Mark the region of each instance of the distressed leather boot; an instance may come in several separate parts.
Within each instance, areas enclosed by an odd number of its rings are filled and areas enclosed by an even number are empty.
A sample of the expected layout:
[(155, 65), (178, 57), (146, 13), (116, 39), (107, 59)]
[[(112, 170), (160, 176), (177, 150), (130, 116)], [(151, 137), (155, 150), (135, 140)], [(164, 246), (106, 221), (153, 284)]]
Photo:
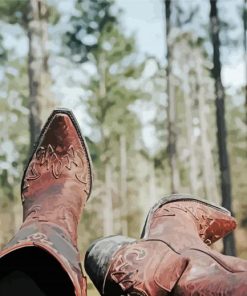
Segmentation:
[(190, 258), (181, 254), (183, 251), (193, 247), (203, 248), (215, 241), (224, 236), (235, 228), (236, 223), (228, 211), (223, 208), (214, 206), (188, 195), (172, 195), (161, 199), (150, 211), (146, 220), (142, 235), (142, 239), (137, 241), (122, 237), (111, 237), (99, 240), (93, 243), (87, 252), (85, 260), (85, 269), (99, 291), (103, 295), (127, 295), (158, 296), (169, 295), (177, 286), (181, 277), (187, 269), (190, 263)]
[(150, 212), (146, 221), (143, 232), (143, 238), (156, 239), (161, 236), (175, 251), (188, 260), (188, 264), (185, 269), (180, 278), (174, 287), (172, 295), (184, 295), (188, 296), (205, 295), (211, 295), (220, 296), (233, 295), (242, 296), (247, 295), (247, 261), (237, 258), (229, 256), (225, 256), (213, 250), (207, 246), (226, 235), (236, 227), (235, 219), (230, 216), (230, 213), (223, 208), (196, 199), (191, 196), (185, 195), (172, 195), (161, 200)]
[(86, 296), (86, 279), (83, 275), (77, 245), (77, 228), (83, 209), (91, 191), (92, 181), (90, 159), (85, 142), (80, 132), (79, 127), (72, 113), (68, 110), (61, 109), (53, 111), (42, 131), (33, 153), (24, 173), (21, 190), (23, 209), (23, 223), (20, 229), (10, 242), (4, 248), (0, 254), (0, 292), (1, 296), (18, 294), (25, 295), (67, 295)]

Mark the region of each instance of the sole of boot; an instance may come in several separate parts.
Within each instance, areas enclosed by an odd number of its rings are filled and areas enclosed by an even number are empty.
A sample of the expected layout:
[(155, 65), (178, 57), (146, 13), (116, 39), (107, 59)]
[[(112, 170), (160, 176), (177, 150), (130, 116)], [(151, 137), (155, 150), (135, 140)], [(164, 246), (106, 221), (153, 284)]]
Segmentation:
[(158, 201), (150, 210), (145, 221), (143, 229), (141, 234), (141, 238), (147, 238), (150, 228), (150, 224), (154, 214), (156, 210), (166, 204), (178, 201), (184, 202), (182, 201), (192, 201), (209, 207), (213, 209), (221, 212), (229, 217), (232, 217), (230, 211), (229, 211), (223, 207), (215, 205), (215, 204), (207, 202), (208, 201), (198, 199), (196, 196), (194, 196), (187, 194), (171, 194), (173, 195), (169, 195), (165, 196)]
[[(105, 282), (111, 261), (115, 253), (122, 247), (127, 244), (131, 243), (136, 240), (123, 236), (119, 235), (115, 235), (99, 239), (95, 241), (91, 244), (86, 252), (84, 263), (84, 267), (88, 275), (101, 295), (107, 296), (111, 296), (113, 295), (105, 292)], [(114, 296), (118, 296), (122, 295), (122, 291), (118, 293), (114, 293)]]
[(21, 188), (23, 187), (24, 179), (27, 169), (32, 159), (39, 144), (42, 140), (45, 134), (49, 127), (51, 121), (55, 115), (60, 114), (66, 114), (70, 118), (73, 123), (78, 135), (81, 144), (87, 159), (89, 175), (90, 177), (90, 188), (88, 196), (88, 200), (91, 194), (93, 178), (91, 171), (92, 173), (92, 163), (88, 147), (84, 138), (82, 135), (79, 125), (79, 124), (73, 113), (70, 109), (62, 108), (57, 108), (51, 113), (42, 129), (39, 137), (33, 147), (31, 155), (27, 164), (25, 167), (23, 176), (21, 184)]

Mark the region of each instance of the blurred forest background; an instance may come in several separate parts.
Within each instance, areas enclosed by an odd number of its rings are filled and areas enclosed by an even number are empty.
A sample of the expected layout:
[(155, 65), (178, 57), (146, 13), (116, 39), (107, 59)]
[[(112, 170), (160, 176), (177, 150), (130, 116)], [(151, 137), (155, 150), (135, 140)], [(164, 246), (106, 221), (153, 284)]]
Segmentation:
[[(54, 107), (66, 107), (73, 110), (87, 139), (93, 161), (95, 178), (92, 196), (84, 212), (79, 231), (79, 247), (83, 253), (90, 242), (98, 237), (113, 234), (126, 234), (138, 238), (148, 209), (165, 194), (172, 192), (191, 193), (226, 207), (233, 212), (238, 221), (238, 229), (218, 248), (228, 254), (234, 254), (247, 259), (247, 185), (246, 180), (247, 158), (247, 43), (246, 39), (247, 23), (247, 0), (189, 0), (185, 1), (145, 0), (0, 0), (0, 218), (0, 245), (6, 243), (18, 229), (21, 223), (22, 215), (20, 196), (20, 183), (26, 161), (42, 125)], [(129, 28), (141, 17), (144, 25), (135, 30)], [(154, 23), (160, 24), (160, 34), (151, 30)], [(152, 16), (145, 20), (148, 7), (153, 7)], [(141, 43), (139, 36), (145, 36), (147, 42)], [(159, 54), (156, 54), (156, 45), (160, 43)]]

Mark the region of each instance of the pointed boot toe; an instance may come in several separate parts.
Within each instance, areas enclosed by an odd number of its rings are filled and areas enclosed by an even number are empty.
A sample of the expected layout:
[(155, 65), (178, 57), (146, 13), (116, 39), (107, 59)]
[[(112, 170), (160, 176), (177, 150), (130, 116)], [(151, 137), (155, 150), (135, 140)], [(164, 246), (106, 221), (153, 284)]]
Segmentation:
[(84, 264), (85, 266), (85, 270), (100, 293), (103, 295), (104, 285), (105, 280), (108, 270), (112, 257), (121, 247), (134, 241), (134, 239), (123, 236), (117, 235), (116, 236), (112, 236), (94, 241), (89, 247), (86, 253)]
[[(40, 249), (34, 254), (34, 262), (43, 256), (44, 251), (54, 259), (52, 265), (56, 270), (54, 261), (56, 261), (72, 283), (74, 288), (73, 295), (86, 295), (86, 281), (82, 273), (79, 254), (77, 246), (77, 228), (83, 209), (91, 191), (92, 183), (91, 163), (90, 156), (76, 120), (71, 111), (64, 109), (54, 110), (48, 119), (34, 148), (33, 153), (25, 170), (23, 177), (21, 189), (21, 193), (23, 208), (23, 223), (20, 229), (14, 237), (4, 248), (0, 255), (0, 259), (5, 258), (5, 260), (0, 260), (0, 268), (3, 261), (7, 264), (16, 251), (20, 255), (18, 260), (24, 257), (21, 252), (30, 253), (23, 249), (33, 247)], [(47, 265), (44, 259), (43, 263), (45, 266), (49, 265), (47, 260)], [(21, 262), (17, 263), (22, 266)], [(55, 280), (59, 282), (59, 278)]]
[(143, 238), (150, 237), (152, 230), (151, 224), (155, 221), (160, 225), (174, 222), (174, 225), (184, 224), (188, 220), (193, 221), (194, 226), (198, 229), (198, 234), (203, 242), (209, 245), (224, 237), (236, 228), (236, 220), (232, 217), (230, 212), (226, 209), (203, 200), (199, 199), (194, 196), (187, 194), (174, 194), (172, 195), (166, 196), (153, 206), (149, 212), (141, 236)]

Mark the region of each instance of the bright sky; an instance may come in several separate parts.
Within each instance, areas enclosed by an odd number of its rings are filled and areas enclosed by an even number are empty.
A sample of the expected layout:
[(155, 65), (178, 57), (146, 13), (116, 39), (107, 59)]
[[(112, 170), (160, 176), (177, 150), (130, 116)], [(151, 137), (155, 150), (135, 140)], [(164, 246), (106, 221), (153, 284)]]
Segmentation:
[[(122, 20), (127, 32), (134, 32), (137, 38), (137, 42), (140, 52), (154, 55), (162, 61), (165, 57), (164, 38), (164, 32), (163, 9), (162, 0), (117, 0), (117, 5), (125, 11)], [(237, 51), (233, 49), (229, 52), (229, 64), (223, 66), (222, 73), (223, 82), (226, 87), (238, 87), (244, 85), (245, 81), (245, 69), (243, 57), (243, 53)], [(242, 0), (226, 0), (222, 3), (226, 5), (224, 11), (226, 19), (231, 22), (232, 19), (237, 20), (236, 13), (236, 4), (241, 7)], [(198, 3), (203, 7), (200, 11), (200, 17), (207, 21), (208, 7), (208, 1), (202, 0)], [(180, 0), (179, 2), (189, 6), (199, 2), (195, 0)], [(237, 23), (236, 34), (241, 36), (241, 23)]]
[(149, 55), (153, 55), (157, 57), (161, 60), (165, 58), (164, 37), (163, 6), (161, 0), (117, 0), (117, 5), (124, 10), (123, 19), (122, 19), (127, 32), (134, 32), (137, 38), (137, 42), (139, 49), (142, 53), (148, 53)]

